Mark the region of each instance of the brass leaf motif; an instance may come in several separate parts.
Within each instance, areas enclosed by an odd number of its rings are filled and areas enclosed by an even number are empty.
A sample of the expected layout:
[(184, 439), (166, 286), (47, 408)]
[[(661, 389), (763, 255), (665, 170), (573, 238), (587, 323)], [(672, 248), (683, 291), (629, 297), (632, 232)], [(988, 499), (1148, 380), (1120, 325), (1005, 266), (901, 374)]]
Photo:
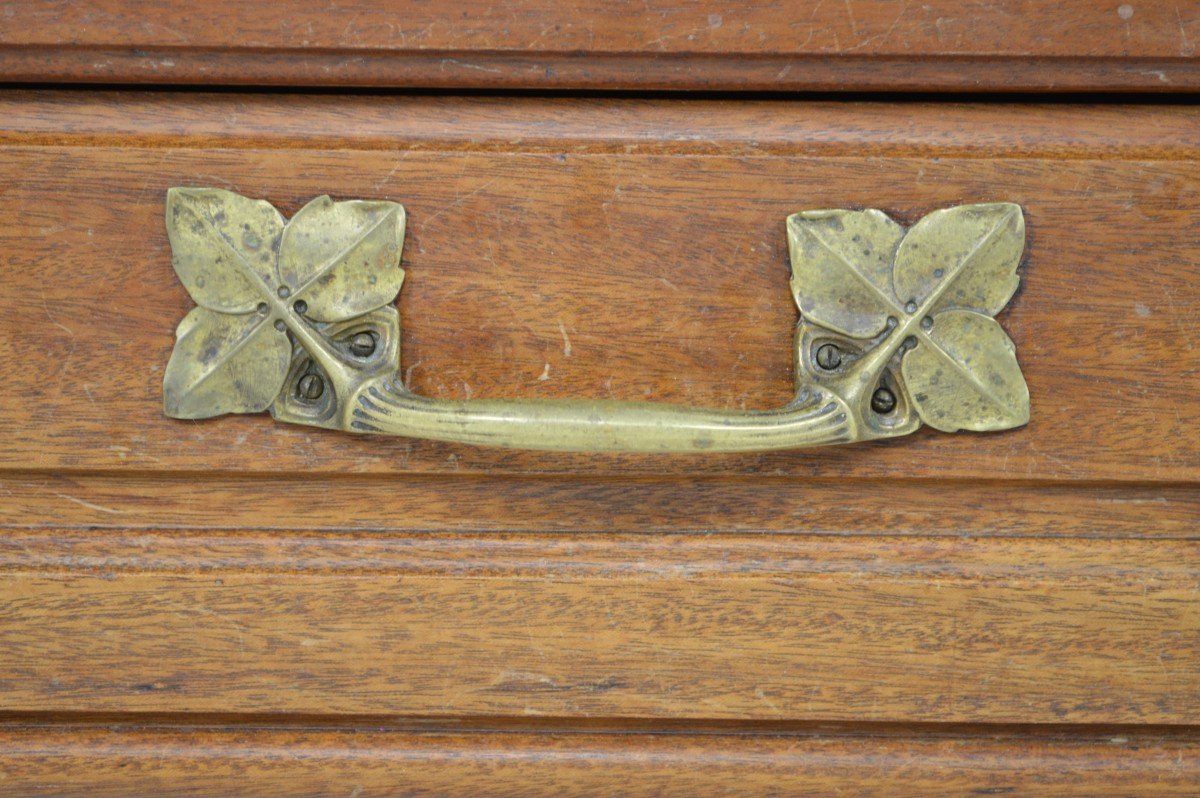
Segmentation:
[(275, 259), (285, 221), (273, 206), (264, 201), (250, 199), (226, 190), (206, 188), (173, 188), (168, 191), (166, 217), (168, 236), (172, 248), (174, 269), (197, 304), (215, 311), (242, 313), (254, 310), (261, 299), (256, 283), (274, 281)]
[(1015, 347), (998, 323), (989, 316), (967, 310), (948, 310), (933, 316), (933, 325), (919, 345), (904, 356), (901, 367), (905, 383), (923, 421), (940, 431), (951, 432), (959, 430), (990, 431), (1007, 429), (1025, 424), (1029, 418), (1029, 392), (1016, 358)]
[(281, 388), (287, 371), (291, 347), (286, 335), (267, 322), (266, 315), (256, 313), (233, 315), (196, 307), (188, 314), (176, 329), (177, 341), (164, 377), (164, 407), (167, 414), (176, 418), (199, 419), (230, 413), (261, 412), (271, 405)]
[(328, 337), (339, 330), (337, 323), (357, 319), (387, 306), (397, 294), (405, 276), (399, 264), (404, 225), (404, 209), (394, 202), (333, 202), (328, 196), (315, 199), (288, 222), (269, 204), (220, 189), (172, 188), (167, 195), (167, 225), (176, 272), (198, 305), (177, 329), (177, 340), (164, 380), (164, 409), (172, 417), (199, 418), (234, 412), (261, 412), (274, 403), (287, 377), (293, 344), (334, 371), (345, 347)]
[(323, 195), (306, 204), (291, 220), (283, 234), (279, 257), (279, 274), (283, 283), (291, 286), (292, 296), (304, 298), (308, 307), (307, 316), (318, 321), (335, 321), (369, 312), (392, 302), (402, 286), (404, 275), (400, 262), (405, 225), (404, 210), (399, 204), (385, 201), (359, 201), (335, 202)]
[(792, 267), (791, 287), (798, 306), (804, 316), (830, 329), (857, 338), (869, 338), (881, 332), (898, 303), (892, 289), (892, 264), (896, 249), (904, 234), (903, 228), (879, 210), (861, 211), (837, 210), (812, 211), (795, 214), (788, 218), (789, 244)]
[(802, 313), (797, 332), (796, 397), (778, 409), (751, 412), (610, 401), (437, 400), (416, 395), (405, 386), (399, 363), (399, 314), (391, 305), (405, 279), (400, 261), (406, 214), (391, 201), (335, 201), (324, 195), (305, 205), (289, 223), (269, 204), (218, 189), (172, 189), (167, 198), (167, 225), (179, 277), (198, 304), (178, 327), (175, 347), (163, 378), (166, 414), (185, 419), (269, 409), (281, 421), (357, 432), (561, 451), (715, 452), (756, 451), (885, 439), (913, 433), (923, 422), (942, 430), (998, 430), (1020, 425), (1029, 419), (1029, 397), (1012, 342), (992, 317), (1017, 289), (1017, 266), (1025, 242), (1020, 207), (996, 202), (932, 212), (907, 231), (879, 210), (823, 210), (798, 213), (787, 219), (793, 295)]
[[(1025, 424), (1029, 415), (1029, 397), (1011, 342), (992, 318), (1012, 297), (1018, 285), (1017, 269), (1024, 246), (1024, 221), (1020, 207), (1010, 203), (983, 203), (934, 211), (906, 231), (879, 211), (822, 210), (795, 214), (788, 220), (793, 292), (803, 317), (801, 342), (821, 339), (820, 330), (859, 340), (872, 337), (882, 369), (886, 361), (900, 357), (903, 378), (899, 383), (921, 420), (939, 429), (1001, 430)], [(797, 367), (818, 382), (836, 380), (843, 363), (831, 372), (812, 367), (812, 347), (801, 350)], [(859, 346), (842, 344), (842, 361), (854, 362)]]
[(932, 212), (921, 219), (909, 230), (896, 252), (895, 273), (895, 293), (901, 301), (923, 306), (936, 294), (937, 299), (925, 312), (929, 315), (946, 308), (970, 308), (992, 317), (1002, 309), (1013, 295), (1018, 285), (1017, 268), (1024, 245), (1024, 220), (1019, 206), (1011, 203), (990, 203), (960, 206)]

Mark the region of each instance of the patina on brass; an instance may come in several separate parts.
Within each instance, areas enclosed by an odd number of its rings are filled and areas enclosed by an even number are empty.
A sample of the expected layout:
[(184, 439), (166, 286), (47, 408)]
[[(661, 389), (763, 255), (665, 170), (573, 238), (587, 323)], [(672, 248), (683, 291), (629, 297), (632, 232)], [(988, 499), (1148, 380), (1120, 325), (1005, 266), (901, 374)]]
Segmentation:
[(711, 452), (798, 448), (909, 435), (924, 422), (939, 430), (999, 430), (1022, 426), (1029, 418), (1029, 396), (1011, 341), (993, 318), (1013, 296), (1025, 238), (1021, 208), (1009, 203), (966, 205), (933, 212), (906, 229), (878, 210), (827, 210), (800, 212), (787, 219), (794, 299), (802, 313), (797, 332), (797, 392), (792, 402), (776, 410), (745, 412), (635, 402), (522, 400), (444, 401), (415, 395), (403, 384), (399, 367), (399, 316), (392, 304), (405, 278), (400, 264), (405, 225), (404, 207), (390, 201), (335, 201), (319, 196), (287, 221), (268, 203), (212, 188), (172, 188), (167, 195), (167, 224), (177, 274), (198, 306), (181, 321), (163, 385), (166, 414), (187, 419), (269, 410), (278, 420), (326, 428), (518, 448), (568, 451)]

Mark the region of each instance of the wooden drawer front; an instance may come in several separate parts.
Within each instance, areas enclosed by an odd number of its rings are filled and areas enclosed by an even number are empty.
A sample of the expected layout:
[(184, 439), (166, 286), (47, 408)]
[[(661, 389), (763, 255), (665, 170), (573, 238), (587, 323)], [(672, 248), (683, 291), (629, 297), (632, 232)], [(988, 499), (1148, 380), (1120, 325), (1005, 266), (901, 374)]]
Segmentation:
[[(117, 795), (125, 791), (201, 794), (684, 794), (857, 790), (858, 794), (1184, 795), (1195, 789), (1200, 708), (1200, 437), (1200, 361), (1195, 318), (1200, 292), (1200, 108), (1168, 105), (995, 105), (34, 92), (0, 93), (0, 374), (0, 793)], [(599, 397), (742, 408), (777, 406), (790, 396), (795, 309), (788, 291), (784, 217), (803, 208), (877, 206), (907, 223), (943, 205), (997, 200), (1021, 204), (1030, 234), (1020, 293), (1003, 315), (1029, 384), (1033, 416), (1027, 428), (994, 435), (920, 433), (897, 441), (801, 452), (690, 457), (524, 453), (303, 429), (252, 415), (182, 423), (162, 415), (162, 379), (177, 323), (192, 303), (174, 275), (162, 216), (167, 187), (222, 186), (293, 212), (314, 195), (394, 199), (408, 208), (401, 362), (415, 391), (438, 397)]]
[[(1200, 450), (1191, 422), (1200, 408), (1193, 310), (1200, 284), (1200, 238), (1196, 234), (1198, 113), (1190, 107), (958, 106), (281, 97), (10, 94), (3, 103), (5, 212), (0, 231), (8, 263), (1, 321), (18, 367), (8, 369), (2, 466), (41, 469), (366, 474), (763, 475), (799, 491), (815, 479), (1018, 479), (1026, 483), (1181, 483), (1200, 478)], [(961, 201), (1008, 200), (1023, 206), (1030, 238), (1020, 294), (1003, 316), (1031, 388), (1033, 420), (1024, 432), (948, 439), (928, 431), (896, 445), (680, 460), (664, 472), (663, 459), (527, 454), (298, 431), (250, 417), (184, 425), (161, 414), (161, 380), (176, 324), (192, 304), (172, 271), (162, 215), (168, 186), (210, 184), (269, 199), (290, 215), (316, 194), (395, 199), (407, 207), (402, 362), (418, 392), (440, 397), (599, 397), (747, 408), (777, 406), (791, 398), (795, 307), (789, 293), (784, 217), (804, 208), (880, 206), (903, 221)], [(37, 346), (17, 345), (35, 323)]]

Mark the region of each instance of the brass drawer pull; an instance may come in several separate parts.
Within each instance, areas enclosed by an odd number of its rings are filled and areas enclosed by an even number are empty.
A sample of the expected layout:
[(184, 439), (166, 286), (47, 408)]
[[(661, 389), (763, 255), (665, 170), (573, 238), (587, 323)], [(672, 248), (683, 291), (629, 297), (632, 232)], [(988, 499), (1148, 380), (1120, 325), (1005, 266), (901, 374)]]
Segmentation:
[(180, 324), (163, 385), (166, 414), (189, 419), (269, 410), (277, 420), (335, 429), (528, 449), (575, 451), (687, 452), (787, 449), (894, 437), (911, 433), (924, 423), (942, 431), (1010, 429), (1028, 422), (1028, 391), (1011, 341), (993, 318), (1013, 296), (1025, 241), (1021, 208), (1009, 203), (966, 205), (932, 212), (906, 230), (880, 211), (821, 210), (797, 213), (787, 219), (793, 294), (801, 313), (796, 340), (797, 392), (792, 402), (777, 410), (741, 412), (636, 402), (516, 400), (445, 401), (415, 395), (404, 386), (399, 368), (399, 314), (392, 305), (404, 279), (400, 263), (406, 216), (402, 205), (385, 201), (335, 201), (319, 196), (288, 221), (269, 203), (219, 189), (177, 188), (168, 191), (166, 216), (175, 270), (197, 305)]

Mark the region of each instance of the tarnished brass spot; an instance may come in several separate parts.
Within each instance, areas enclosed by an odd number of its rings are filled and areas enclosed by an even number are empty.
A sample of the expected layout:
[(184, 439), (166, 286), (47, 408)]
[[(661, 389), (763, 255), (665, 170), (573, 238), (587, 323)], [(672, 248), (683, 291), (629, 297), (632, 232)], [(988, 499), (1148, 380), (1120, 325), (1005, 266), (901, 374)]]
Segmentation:
[(405, 225), (404, 207), (392, 202), (313, 200), (287, 222), (270, 204), (218, 189), (178, 187), (167, 192), (167, 224), (176, 272), (198, 306), (181, 322), (164, 381), (164, 411), (179, 419), (268, 410), (281, 421), (365, 433), (383, 433), (495, 446), (572, 451), (713, 452), (796, 448), (901, 436), (925, 423), (939, 430), (1002, 430), (1023, 425), (1029, 418), (1029, 395), (1010, 340), (993, 317), (1010, 300), (1018, 284), (1017, 269), (1024, 246), (1024, 220), (1019, 206), (1007, 203), (969, 205), (934, 211), (907, 230), (878, 210), (824, 210), (799, 213), (787, 218), (793, 294), (801, 313), (796, 340), (797, 386), (795, 400), (778, 410), (743, 412), (612, 401), (441, 401), (415, 395), (403, 385), (399, 370), (399, 316), (392, 304), (405, 278), (400, 264)]

